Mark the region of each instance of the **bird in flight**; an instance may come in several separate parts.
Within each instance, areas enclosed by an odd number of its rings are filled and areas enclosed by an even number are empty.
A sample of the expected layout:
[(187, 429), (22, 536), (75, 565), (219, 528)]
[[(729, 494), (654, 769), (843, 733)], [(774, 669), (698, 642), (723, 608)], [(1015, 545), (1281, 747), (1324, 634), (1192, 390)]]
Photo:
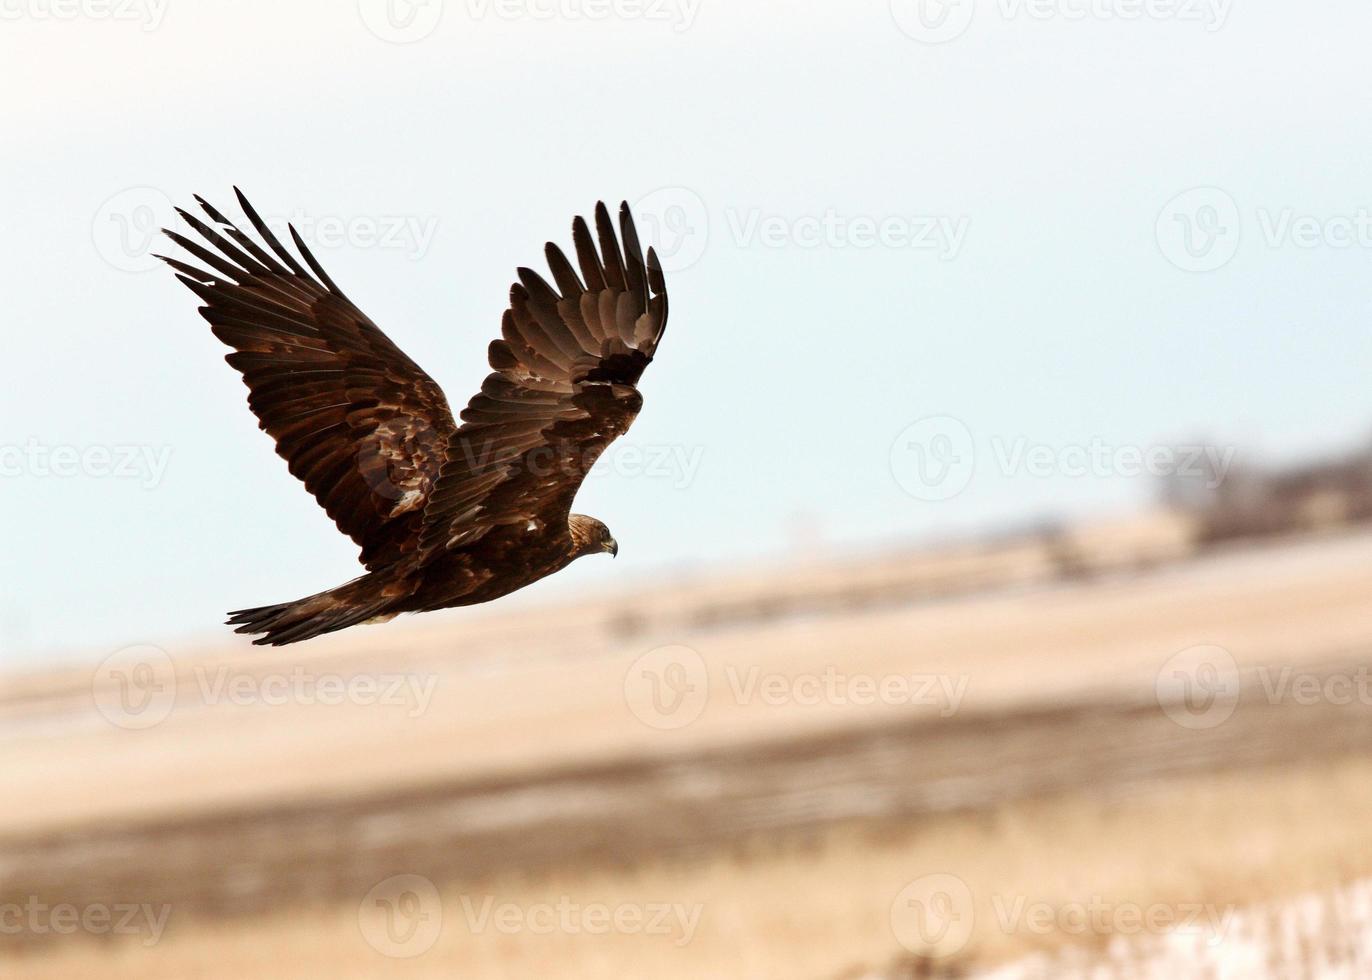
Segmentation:
[(584, 555), (618, 552), (618, 545), (603, 522), (570, 511), (587, 472), (608, 446), (627, 431), (643, 405), (637, 385), (664, 333), (669, 308), (661, 267), (651, 247), (645, 260), (629, 208), (621, 205), (617, 230), (603, 202), (595, 208), (594, 232), (581, 216), (572, 225), (577, 267), (551, 242), (544, 249), (555, 287), (531, 269), (519, 268), (499, 337), (489, 347), (490, 374), (456, 421), (441, 388), (338, 288), (291, 226), (297, 256), (280, 242), (237, 187), (238, 202), (260, 241), (245, 233), (201, 197), (196, 198), (209, 220), (177, 210), (203, 243), (169, 229), (165, 233), (201, 265), (159, 255), (203, 302), (200, 311), (249, 389), (248, 404), (294, 473), (344, 533), (359, 545), (366, 574), (337, 588), (301, 600), (231, 613), (229, 623), (261, 645), (284, 645), (400, 614), (490, 602), (553, 574)]

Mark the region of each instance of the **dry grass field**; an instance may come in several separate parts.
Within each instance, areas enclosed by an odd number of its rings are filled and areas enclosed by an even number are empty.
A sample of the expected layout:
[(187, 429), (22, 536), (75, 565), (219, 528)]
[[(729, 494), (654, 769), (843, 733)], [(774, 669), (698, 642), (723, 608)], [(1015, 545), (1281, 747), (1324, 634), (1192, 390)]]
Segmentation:
[[(628, 869), (582, 868), (535, 875), (505, 874), (452, 883), (441, 891), (442, 934), (432, 948), (413, 960), (389, 958), (374, 951), (359, 921), (360, 901), (328, 908), (264, 909), (261, 918), (227, 922), (172, 924), (164, 941), (149, 949), (133, 941), (111, 950), (87, 944), (47, 957), (23, 961), (23, 975), (46, 980), (89, 978), (297, 976), (359, 980), (389, 976), (411, 978), (554, 976), (585, 980), (608, 977), (840, 978), (905, 959), (900, 940), (910, 937), (892, 917), (892, 904), (909, 884), (933, 873), (957, 875), (973, 895), (975, 928), (966, 948), (949, 960), (961, 968), (1000, 963), (1069, 944), (1104, 945), (1112, 936), (1079, 932), (1070, 914), (1075, 905), (1099, 901), (1127, 938), (1139, 937), (1123, 914), (1131, 907), (1173, 914), (1183, 924), (1196, 912), (1194, 929), (1223, 943), (1235, 913), (1250, 905), (1372, 878), (1372, 836), (1365, 817), (1372, 803), (1372, 760), (1361, 757), (1301, 768), (1185, 779), (1122, 796), (1073, 795), (1004, 806), (971, 816), (943, 815), (900, 826), (835, 827), (824, 834), (765, 840), (701, 858), (653, 861)], [(573, 910), (570, 929), (544, 929), (537, 918), (513, 920), (507, 929), (479, 918), (485, 902), (526, 911), (570, 903), (581, 908), (675, 908), (656, 930), (650, 914), (633, 927), (596, 934), (595, 923)], [(1045, 930), (1015, 912), (1019, 903), (1053, 909), (1055, 922)]]
[[(1157, 530), (1082, 538), (1087, 571), (1063, 580), (1031, 541), (933, 558), (894, 556), (663, 586), (566, 610), (525, 608), (415, 621), (274, 652), (225, 647), (121, 654), (102, 666), (7, 678), (0, 699), (0, 753), (9, 803), (0, 813), (0, 946), (0, 975), (44, 978), (656, 976), (825, 980), (927, 976), (1070, 976), (1059, 955), (1162, 957), (1156, 944), (1191, 939), (1222, 956), (1260, 909), (1357, 888), (1372, 877), (1372, 706), (1364, 689), (1372, 632), (1372, 535), (1320, 537), (1193, 557)], [(1228, 976), (1357, 976), (1358, 930), (1343, 912), (1302, 943), (1306, 975), (1250, 965)], [(62, 927), (55, 905), (129, 914), (128, 928)]]

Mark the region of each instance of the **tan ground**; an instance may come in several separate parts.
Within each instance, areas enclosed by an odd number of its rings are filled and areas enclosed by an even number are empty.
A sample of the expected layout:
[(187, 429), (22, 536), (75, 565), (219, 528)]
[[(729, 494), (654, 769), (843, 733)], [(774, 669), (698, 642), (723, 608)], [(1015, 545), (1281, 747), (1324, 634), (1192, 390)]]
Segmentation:
[[(442, 894), (442, 936), (415, 960), (391, 959), (367, 943), (355, 904), (328, 911), (265, 910), (263, 920), (221, 925), (177, 921), (173, 910), (165, 940), (148, 950), (133, 940), (112, 949), (86, 942), (50, 958), (11, 961), (15, 976), (43, 980), (281, 977), (345, 980), (549, 976), (578, 980), (629, 977), (738, 980), (832, 980), (908, 956), (901, 942), (915, 937), (891, 912), (893, 901), (911, 882), (933, 873), (957, 875), (967, 886), (975, 902), (975, 930), (968, 946), (948, 962), (989, 964), (1066, 943), (1102, 943), (1105, 936), (1079, 934), (1070, 909), (1093, 899), (1111, 910), (1160, 908), (1183, 918), (1203, 905), (1197, 928), (1208, 928), (1241, 906), (1281, 896), (1328, 889), (1372, 875), (1372, 760), (1362, 756), (1319, 767), (1180, 781), (1124, 799), (1078, 797), (1025, 803), (976, 817), (950, 816), (899, 829), (836, 829), (822, 838), (757, 844), (750, 853), (644, 867), (628, 872), (563, 872), (532, 880), (513, 875), (451, 885)], [(506, 929), (473, 925), (486, 898), (527, 911), (568, 900), (578, 905), (640, 908), (677, 905), (700, 913), (690, 937), (674, 917), (662, 932), (587, 934), (596, 923), (572, 915), (573, 931), (536, 935), (537, 919)], [(1066, 913), (1065, 926), (1043, 933), (1014, 914), (1017, 901)]]
[[(791, 679), (833, 670), (876, 678), (925, 673), (968, 684), (960, 713), (992, 714), (1018, 706), (1113, 692), (1131, 697), (1150, 694), (1158, 671), (1174, 653), (1199, 644), (1220, 644), (1242, 664), (1323, 662), (1372, 652), (1372, 534), (1251, 550), (1127, 577), (924, 603), (838, 610), (753, 624), (691, 626), (686, 615), (662, 618), (672, 624), (621, 640), (612, 625), (639, 601), (589, 603), (565, 615), (558, 609), (412, 619), (266, 653), (236, 642), (214, 650), (166, 648), (181, 673), (175, 713), (153, 731), (122, 731), (93, 710), (91, 671), (11, 681), (0, 695), (0, 770), (21, 806), (0, 808), (0, 836), (87, 821), (203, 810), (291, 797), (314, 803), (323, 795), (408, 786), (558, 764), (794, 735), (930, 714), (929, 706), (843, 703), (777, 704), (734, 696), (750, 670)], [(208, 681), (225, 665), (237, 674), (285, 675), (295, 668), (347, 676), (412, 673), (437, 684), (430, 709), (413, 718), (409, 707), (206, 705), (196, 670)], [(626, 704), (625, 679), (639, 656), (665, 645), (686, 645), (699, 653), (708, 669), (709, 699), (698, 721), (667, 732), (646, 726)], [(642, 606), (684, 605), (719, 590), (708, 584), (649, 593)], [(791, 590), (823, 575), (807, 572), (782, 581)]]
[[(122, 730), (95, 710), (111, 679), (89, 668), (7, 679), (0, 691), (0, 760), (7, 800), (0, 812), (0, 903), (34, 892), (53, 902), (107, 894), (135, 903), (177, 894), (167, 935), (156, 947), (0, 936), (0, 977), (349, 977), (660, 976), (834, 980), (891, 963), (911, 933), (890, 911), (903, 886), (930, 874), (955, 874), (974, 895), (976, 931), (950, 963), (995, 963), (1044, 945), (1099, 938), (997, 925), (1016, 898), (1052, 909), (1097, 897), (1111, 906), (1242, 905), (1372, 878), (1372, 704), (1264, 703), (1254, 670), (1292, 668), (1321, 677), (1354, 677), (1372, 651), (1372, 533), (1314, 538), (1156, 565), (1180, 550), (1171, 534), (1113, 537), (1101, 576), (1057, 583), (1040, 547), (1024, 541), (926, 559), (892, 557), (669, 585), (565, 610), (526, 608), (415, 620), (278, 651), (166, 648), (175, 667), (176, 710), (149, 731)], [(223, 668), (258, 681), (299, 671), (350, 678), (405, 674), (436, 683), (428, 707), (207, 701), (203, 684)], [(627, 909), (677, 904), (701, 914), (689, 943), (668, 935), (469, 928), (465, 894), (527, 916), (560, 899)], [(1245, 673), (1245, 701), (1232, 721), (1193, 733), (1162, 716), (1155, 684), (1169, 657), (1199, 644), (1223, 647)], [(443, 931), (417, 960), (393, 959), (374, 950), (376, 921), (358, 918), (368, 887), (396, 873), (432, 875)], [(956, 706), (739, 695), (750, 672), (787, 685), (837, 672), (849, 678), (933, 677), (966, 689)], [(698, 653), (699, 712), (679, 727), (657, 726), (636, 683), (643, 655), (670, 645)], [(607, 846), (592, 831), (643, 814)], [(210, 883), (204, 896), (181, 887), (185, 874)], [(209, 918), (206, 908), (233, 908), (231, 918)]]

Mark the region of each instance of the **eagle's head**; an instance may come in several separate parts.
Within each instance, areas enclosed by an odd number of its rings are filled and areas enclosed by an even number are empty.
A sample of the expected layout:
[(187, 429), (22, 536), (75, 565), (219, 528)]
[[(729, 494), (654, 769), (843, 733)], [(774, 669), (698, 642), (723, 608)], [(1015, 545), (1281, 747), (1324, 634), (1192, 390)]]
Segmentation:
[(605, 524), (597, 519), (582, 515), (572, 514), (569, 518), (569, 531), (575, 545), (577, 557), (602, 553), (608, 553), (617, 558), (618, 544)]

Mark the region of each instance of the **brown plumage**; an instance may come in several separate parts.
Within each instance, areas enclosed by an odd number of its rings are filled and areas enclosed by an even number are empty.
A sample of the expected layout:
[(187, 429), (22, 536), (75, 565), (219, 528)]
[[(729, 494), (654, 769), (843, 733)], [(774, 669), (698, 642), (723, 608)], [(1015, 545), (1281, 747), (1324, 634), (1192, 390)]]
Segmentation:
[(359, 545), (366, 576), (304, 600), (232, 613), (229, 622), (261, 644), (283, 645), (397, 614), (489, 602), (537, 581), (585, 555), (618, 550), (605, 524), (569, 511), (586, 473), (611, 442), (628, 430), (643, 404), (636, 384), (656, 351), (667, 321), (667, 298), (660, 265), (651, 248), (645, 260), (627, 204), (620, 206), (618, 238), (608, 210), (597, 204), (594, 231), (578, 216), (572, 226), (579, 275), (557, 245), (545, 246), (555, 287), (530, 269), (519, 268), (499, 338), (489, 346), (491, 373), (456, 422), (439, 386), (339, 290), (291, 227), (298, 258), (275, 237), (240, 191), (234, 190), (259, 242), (197, 196), (209, 221), (179, 211), (204, 244), (174, 232), (165, 233), (204, 266), (162, 257), (205, 303), (200, 310), (249, 388), (249, 405), (289, 466), (340, 528)]

